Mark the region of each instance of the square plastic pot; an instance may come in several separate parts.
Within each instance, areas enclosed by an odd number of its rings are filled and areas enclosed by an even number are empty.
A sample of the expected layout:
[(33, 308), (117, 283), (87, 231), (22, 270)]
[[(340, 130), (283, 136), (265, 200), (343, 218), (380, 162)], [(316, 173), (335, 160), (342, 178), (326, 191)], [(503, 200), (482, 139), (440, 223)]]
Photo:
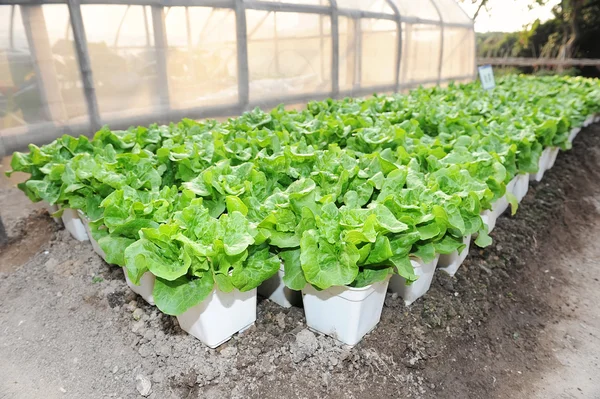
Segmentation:
[(136, 285), (128, 278), (127, 270), (124, 266), (123, 269), (127, 285), (134, 292), (142, 297), (145, 301), (151, 305), (155, 304), (153, 296), (153, 292), (155, 281), (155, 276), (151, 272), (147, 272), (143, 274), (140, 280), (140, 285)]
[(286, 287), (283, 282), (284, 270), (282, 265), (277, 274), (266, 280), (259, 286), (257, 290), (259, 295), (268, 299), (285, 308), (289, 308), (293, 306), (300, 306), (302, 303), (302, 296), (300, 291), (291, 290), (290, 288)]
[(463, 237), (463, 242), (466, 246), (461, 252), (455, 251), (450, 254), (441, 254), (439, 258), (437, 268), (445, 272), (451, 276), (454, 276), (459, 268), (466, 258), (469, 252), (470, 243), (471, 239), (471, 235)]
[(537, 181), (537, 182), (541, 181), (546, 170), (548, 165), (550, 155), (552, 151), (552, 148), (548, 147), (543, 150), (543, 151), (538, 162), (538, 172), (534, 174), (530, 174), (530, 181)]
[(527, 193), (529, 188), (529, 173), (524, 174), (519, 174), (512, 180), (516, 180), (512, 190), (512, 194), (516, 197), (519, 203), (520, 203)]
[(383, 305), (388, 285), (389, 277), (383, 281), (361, 288), (355, 288), (344, 286), (338, 286), (319, 291), (309, 284), (302, 290), (303, 301), (307, 325), (310, 329), (329, 336), (347, 345), (354, 346), (368, 333), (373, 330), (380, 320)]
[(506, 192), (509, 192), (514, 194), (514, 189), (518, 179), (518, 175), (515, 175), (506, 186)]
[[(488, 233), (491, 233), (495, 227), (497, 220), (502, 214), (509, 207), (509, 203), (505, 195), (504, 196), (492, 204), (492, 210), (484, 210), (480, 215), (484, 224), (488, 225)], [(526, 173), (524, 174), (519, 174), (512, 179), (506, 186), (506, 191), (512, 193), (520, 203), (527, 193), (529, 188), (530, 174)], [(543, 153), (540, 159), (540, 165), (542, 162), (541, 158), (545, 156)]]
[(509, 205), (508, 199), (504, 196), (503, 196), (492, 204), (492, 211), (497, 219), (501, 215), (505, 212)]
[(89, 239), (85, 228), (75, 209), (65, 208), (61, 217), (61, 218), (66, 230), (70, 233), (72, 237), (79, 241), (88, 241)]
[(398, 275), (393, 275), (390, 280), (389, 285), (390, 291), (397, 293), (402, 297), (407, 306), (411, 304), (416, 300), (426, 294), (430, 287), (439, 258), (438, 254), (430, 263), (423, 263), (421, 259), (413, 258), (410, 260), (418, 279), (410, 285), (406, 285), (406, 280), (402, 277)]
[[(44, 201), (44, 206), (45, 208), (48, 212), (51, 215), (59, 211), (59, 209), (58, 205), (51, 205), (48, 203)], [(62, 219), (59, 217), (52, 217), (55, 223), (60, 224), (58, 225), (63, 225)]]
[(549, 154), (547, 161), (546, 170), (547, 170), (551, 169), (554, 165), (556, 161), (557, 157), (559, 153), (559, 148), (557, 147), (552, 147)]
[(577, 135), (578, 135), (581, 130), (581, 128), (579, 127), (572, 129), (569, 136), (568, 141), (572, 143)]
[[(508, 209), (509, 205), (508, 199), (504, 196), (494, 202), (491, 210), (486, 210), (481, 213), (481, 217), (484, 223), (488, 225), (488, 233), (494, 229), (497, 219)], [(512, 179), (507, 186), (507, 192), (509, 186), (513, 186)]]
[(483, 223), (487, 225), (488, 227), (488, 233), (491, 233), (495, 226), (498, 215), (493, 209), (491, 210), (486, 210), (482, 212), (480, 216), (481, 216)]
[(176, 317), (182, 329), (198, 339), (211, 348), (215, 348), (227, 341), (236, 333), (244, 330), (251, 326), (256, 320), (257, 289), (241, 292), (236, 289), (231, 292), (227, 293), (214, 289), (210, 295), (202, 302)]
[(105, 261), (106, 261), (106, 256), (103, 250), (99, 246), (97, 241), (93, 238), (89, 225), (89, 219), (80, 211), (78, 211), (78, 213), (79, 217), (82, 222), (85, 229), (87, 235), (94, 251), (96, 253)]

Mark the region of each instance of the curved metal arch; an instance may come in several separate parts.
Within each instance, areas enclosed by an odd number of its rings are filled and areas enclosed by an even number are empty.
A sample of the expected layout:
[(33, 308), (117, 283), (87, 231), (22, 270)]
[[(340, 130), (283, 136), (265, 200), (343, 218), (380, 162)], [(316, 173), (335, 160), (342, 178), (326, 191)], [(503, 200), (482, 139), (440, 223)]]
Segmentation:
[(88, 51), (87, 39), (81, 11), (81, 6), (79, 0), (68, 0), (68, 7), (77, 58), (80, 70), (81, 76), (91, 129), (95, 131), (101, 128), (101, 119), (96, 95), (94, 81), (92, 73), (91, 62)]
[(440, 52), (439, 56), (438, 75), (438, 85), (441, 84), (442, 78), (441, 80), (442, 74), (443, 59), (444, 51), (444, 37), (445, 23), (440, 9), (438, 5), (435, 0), (429, 0), (434, 7), (439, 17), (441, 30), (440, 36)]
[(237, 47), (238, 91), (238, 105), (242, 111), (249, 105), (249, 77), (248, 54), (247, 29), (246, 8), (243, 0), (234, 0), (234, 7), (236, 19), (236, 43)]
[(395, 92), (398, 92), (400, 89), (400, 72), (402, 52), (403, 45), (402, 32), (402, 16), (397, 6), (393, 0), (386, 0), (386, 1), (393, 11), (396, 16), (397, 30), (398, 41), (396, 57), (396, 68), (395, 85), (396, 87)]
[(130, 9), (131, 5), (127, 5), (127, 6), (121, 19), (116, 33), (113, 45), (114, 47), (118, 47), (117, 46), (121, 31), (123, 25), (126, 17)]
[(14, 50), (15, 45), (14, 44), (14, 23), (15, 15), (16, 5), (11, 5), (9, 28), (9, 38), (10, 48)]
[(147, 10), (147, 6), (144, 5), (142, 9), (143, 11), (144, 25), (146, 40), (146, 46), (149, 47), (151, 46), (150, 35), (148, 19)]
[(331, 69), (332, 97), (336, 99), (339, 95), (339, 18), (337, 0), (328, 0), (330, 5), (331, 30), (332, 44), (332, 62)]

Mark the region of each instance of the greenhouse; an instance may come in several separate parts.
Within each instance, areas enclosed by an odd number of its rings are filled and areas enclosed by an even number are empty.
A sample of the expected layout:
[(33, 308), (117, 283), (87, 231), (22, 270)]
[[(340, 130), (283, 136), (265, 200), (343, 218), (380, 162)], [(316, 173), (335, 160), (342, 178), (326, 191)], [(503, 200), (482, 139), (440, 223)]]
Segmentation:
[(600, 4), (594, 0), (5, 0), (0, 3), (0, 360), (0, 397), (17, 399), (118, 398), (179, 399), (513, 398), (598, 397), (600, 340), (589, 339), (600, 325), (600, 145), (600, 75), (589, 68), (564, 68), (570, 65), (600, 65), (600, 43), (590, 44), (587, 38), (600, 36)]
[(308, 101), (402, 91), (411, 88), (472, 80), (475, 72), (475, 36), (472, 21), (453, 0), (290, 0), (285, 2), (261, 0), (72, 0), (9, 0), (0, 5), (0, 154), (9, 154), (31, 143), (44, 144), (63, 134), (90, 134), (106, 124), (115, 129), (156, 122), (166, 123), (184, 118), (229, 117), (257, 107), (270, 108), (281, 103), (291, 107)]

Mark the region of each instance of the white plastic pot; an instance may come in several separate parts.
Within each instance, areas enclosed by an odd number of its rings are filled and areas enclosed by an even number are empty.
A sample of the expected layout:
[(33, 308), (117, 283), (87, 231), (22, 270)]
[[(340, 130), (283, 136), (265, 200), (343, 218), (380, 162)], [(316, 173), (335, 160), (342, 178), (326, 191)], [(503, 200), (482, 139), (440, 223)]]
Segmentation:
[[(484, 223), (484, 224), (488, 225), (488, 233), (494, 229), (497, 219), (508, 209), (509, 205), (508, 199), (504, 195), (492, 204), (492, 209), (483, 211), (480, 215)], [(508, 192), (508, 186), (511, 185), (512, 180), (507, 187)]]
[(256, 305), (257, 293), (255, 289), (243, 293), (236, 289), (231, 292), (227, 293), (214, 289), (210, 295), (202, 302), (176, 317), (182, 329), (198, 339), (211, 348), (215, 348), (227, 341), (236, 333), (244, 330), (251, 326), (256, 320)]
[(61, 217), (66, 230), (72, 235), (72, 237), (79, 241), (85, 241), (89, 240), (85, 227), (80, 219), (76, 210), (68, 208), (65, 208)]
[(425, 264), (420, 259), (414, 258), (410, 260), (418, 279), (410, 285), (406, 285), (406, 280), (398, 275), (393, 275), (390, 280), (389, 285), (390, 291), (397, 293), (403, 298), (405, 303), (407, 306), (411, 304), (416, 300), (426, 294), (430, 287), (439, 258), (438, 254), (433, 261)]
[(572, 143), (581, 130), (581, 128), (577, 127), (572, 129), (569, 136), (568, 141)]
[(520, 203), (527, 193), (529, 188), (529, 174), (528, 173), (524, 174), (520, 174), (516, 176), (513, 180), (515, 180), (515, 183), (512, 189), (512, 193), (517, 199), (519, 203)]
[(134, 292), (139, 295), (147, 302), (151, 305), (155, 304), (153, 296), (153, 292), (155, 281), (155, 276), (151, 272), (147, 272), (143, 274), (140, 280), (140, 285), (136, 285), (128, 278), (127, 270), (124, 266), (123, 269), (127, 285)]
[(92, 245), (94, 252), (98, 254), (105, 262), (106, 260), (106, 256), (104, 252), (98, 244), (98, 242), (93, 238), (89, 225), (89, 219), (80, 211), (78, 211), (78, 213), (79, 217), (82, 222), (85, 229), (87, 235)]
[(514, 189), (517, 182), (519, 176), (517, 174), (516, 177), (515, 175), (506, 186), (506, 192), (509, 192), (514, 194)]
[(463, 242), (466, 246), (461, 252), (455, 251), (450, 254), (441, 254), (439, 258), (437, 268), (445, 272), (451, 276), (454, 276), (458, 269), (466, 258), (469, 252), (470, 243), (471, 239), (471, 235), (463, 237)]
[(530, 174), (529, 179), (530, 177), (530, 181), (537, 181), (537, 182), (541, 181), (545, 172), (547, 168), (550, 155), (552, 151), (552, 148), (548, 147), (543, 150), (543, 151), (538, 162), (538, 172), (534, 174)]
[(594, 119), (595, 119), (594, 115), (589, 115), (586, 119), (583, 124), (584, 127), (586, 127), (593, 123), (594, 123)]
[(497, 219), (501, 215), (505, 212), (509, 205), (508, 199), (504, 196), (503, 196), (492, 204), (492, 211)]
[(483, 211), (480, 215), (484, 224), (488, 225), (488, 233), (489, 233), (494, 229), (496, 222), (496, 220), (498, 216), (496, 212), (492, 209), (493, 210), (487, 210)]
[(257, 288), (258, 294), (270, 300), (283, 307), (288, 308), (295, 306), (300, 306), (302, 303), (302, 296), (300, 291), (291, 290), (290, 288), (286, 287), (283, 282), (284, 270), (282, 265), (277, 274), (266, 280)]
[(345, 286), (338, 286), (319, 291), (309, 284), (302, 290), (303, 301), (307, 325), (310, 329), (332, 337), (345, 344), (351, 346), (355, 345), (368, 333), (375, 328), (380, 319), (389, 280), (389, 277), (383, 281), (361, 288), (353, 288)]
[(546, 170), (547, 170), (551, 169), (554, 165), (556, 160), (559, 153), (559, 148), (557, 147), (552, 147), (547, 160)]
[(594, 117), (594, 123), (596, 123), (600, 122), (600, 115), (598, 115)]
[[(44, 206), (50, 215), (51, 215), (59, 211), (59, 209), (58, 205), (51, 205), (48, 203), (44, 201)], [(52, 217), (55, 223), (60, 224), (58, 225), (63, 225), (62, 219), (58, 217)]]
[[(490, 232), (494, 229), (496, 222), (497, 218), (501, 216), (506, 210), (510, 205), (506, 195), (504, 195), (493, 203), (492, 204), (492, 210), (484, 210), (480, 215), (484, 223), (484, 224), (488, 225), (488, 232)], [(519, 176), (515, 176), (506, 186), (506, 192), (514, 193), (514, 192)]]

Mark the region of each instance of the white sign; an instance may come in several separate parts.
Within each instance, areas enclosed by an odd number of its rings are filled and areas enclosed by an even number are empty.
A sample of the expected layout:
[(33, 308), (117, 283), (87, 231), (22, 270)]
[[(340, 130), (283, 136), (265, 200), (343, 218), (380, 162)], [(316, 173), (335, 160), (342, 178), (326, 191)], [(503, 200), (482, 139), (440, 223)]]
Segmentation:
[(486, 66), (482, 66), (478, 67), (479, 75), (481, 82), (482, 86), (485, 90), (489, 90), (494, 88), (495, 86), (495, 81), (493, 72), (492, 67), (491, 65), (484, 65)]

